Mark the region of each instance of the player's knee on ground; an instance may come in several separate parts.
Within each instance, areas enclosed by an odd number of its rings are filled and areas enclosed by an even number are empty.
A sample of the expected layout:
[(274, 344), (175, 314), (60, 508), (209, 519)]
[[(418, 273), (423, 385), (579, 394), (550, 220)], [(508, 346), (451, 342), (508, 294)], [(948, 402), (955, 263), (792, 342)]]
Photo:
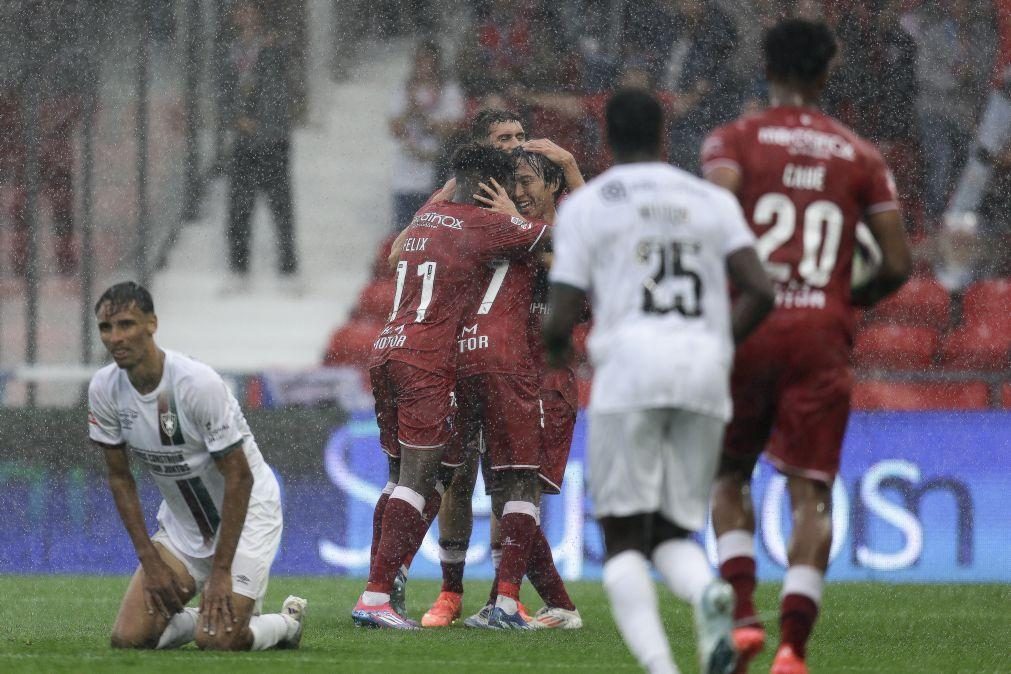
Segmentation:
[(686, 539), (691, 537), (693, 532), (683, 528), (665, 517), (659, 513), (655, 513), (653, 517), (652, 526), (652, 533), (649, 551), (651, 556), (653, 550), (661, 544), (670, 540)]
[(606, 558), (609, 559), (623, 552), (630, 551), (636, 551), (648, 556), (651, 549), (653, 513), (649, 513), (620, 517), (604, 517), (599, 520), (604, 539)]
[(114, 649), (154, 649), (157, 645), (161, 635), (150, 630), (145, 631), (141, 626), (123, 626), (117, 625), (113, 630), (110, 636), (110, 646)]

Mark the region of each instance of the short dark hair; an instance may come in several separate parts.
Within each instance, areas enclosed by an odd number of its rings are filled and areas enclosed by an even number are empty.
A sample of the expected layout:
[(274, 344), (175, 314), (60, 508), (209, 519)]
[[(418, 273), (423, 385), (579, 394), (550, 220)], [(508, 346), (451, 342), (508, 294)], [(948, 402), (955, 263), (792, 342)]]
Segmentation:
[(521, 147), (513, 150), (512, 155), (517, 165), (523, 163), (530, 167), (533, 171), (537, 175), (547, 184), (553, 183), (557, 185), (554, 195), (556, 199), (567, 186), (562, 168), (542, 154), (525, 150)]
[(458, 180), (466, 176), (473, 177), (487, 183), (493, 178), (502, 185), (512, 181), (515, 168), (515, 161), (509, 154), (489, 146), (476, 143), (468, 143), (461, 146), (455, 151), (451, 160), (451, 166)]
[(499, 109), (487, 109), (478, 113), (473, 120), (471, 124), (470, 134), (472, 142), (487, 142), (487, 137), (490, 131), (491, 126), (495, 124), (510, 122), (517, 122), (526, 129), (523, 118), (517, 113), (512, 111)]
[(657, 98), (646, 90), (630, 88), (619, 90), (611, 97), (606, 106), (606, 124), (608, 145), (615, 154), (624, 154), (646, 151), (658, 151), (661, 146), (661, 137), (663, 125), (663, 110)]
[(133, 304), (144, 314), (154, 314), (154, 306), (152, 297), (148, 290), (134, 281), (125, 281), (114, 285), (105, 290), (96, 303), (94, 309), (96, 316), (104, 304), (109, 303), (113, 313), (127, 309)]
[(781, 81), (793, 81), (800, 84), (812, 84), (825, 75), (832, 59), (837, 54), (837, 43), (829, 27), (824, 22), (793, 18), (781, 21), (767, 31), (763, 38), (763, 51), (769, 78)]

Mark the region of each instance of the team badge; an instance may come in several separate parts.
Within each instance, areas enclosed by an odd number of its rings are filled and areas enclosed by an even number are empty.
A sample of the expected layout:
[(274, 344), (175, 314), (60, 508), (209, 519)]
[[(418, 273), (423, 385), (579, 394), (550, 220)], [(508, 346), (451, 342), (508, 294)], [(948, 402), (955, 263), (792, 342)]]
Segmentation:
[(160, 421), (161, 427), (167, 437), (171, 438), (175, 435), (177, 428), (178, 421), (175, 413), (170, 410), (161, 414), (160, 415)]

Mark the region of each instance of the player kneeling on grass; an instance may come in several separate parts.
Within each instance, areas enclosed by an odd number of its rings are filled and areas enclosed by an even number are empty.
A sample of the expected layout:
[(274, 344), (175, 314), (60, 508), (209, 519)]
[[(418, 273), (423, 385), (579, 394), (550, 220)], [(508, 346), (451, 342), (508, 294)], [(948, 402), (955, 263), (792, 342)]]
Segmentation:
[[(194, 640), (199, 648), (219, 650), (264, 650), (272, 647), (295, 648), (300, 644), (306, 600), (293, 596), (286, 599), (279, 614), (259, 615), (271, 566), (280, 542), (283, 524), (278, 481), (264, 461), (234, 396), (214, 370), (181, 354), (159, 348), (153, 339), (158, 323), (150, 293), (134, 282), (124, 282), (108, 288), (95, 305), (100, 337), (115, 362), (97, 371), (89, 386), (89, 436), (104, 450), (110, 488), (120, 515), (140, 561), (121, 604), (111, 638), (114, 648), (176, 648)], [(129, 454), (145, 464), (164, 498), (158, 513), (159, 531), (149, 537), (129, 464)], [(199, 611), (185, 606), (198, 592), (202, 593)]]

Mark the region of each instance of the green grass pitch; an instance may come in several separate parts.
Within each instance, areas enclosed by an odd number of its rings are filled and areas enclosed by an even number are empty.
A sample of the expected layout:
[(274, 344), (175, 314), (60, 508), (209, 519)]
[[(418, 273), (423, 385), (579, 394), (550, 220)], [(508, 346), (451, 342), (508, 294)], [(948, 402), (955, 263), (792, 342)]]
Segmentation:
[[(357, 579), (276, 577), (272, 580), (265, 609), (274, 611), (287, 594), (298, 594), (309, 599), (309, 616), (301, 650), (258, 653), (201, 653), (190, 646), (171, 652), (119, 652), (108, 649), (108, 633), (128, 579), (121, 577), (52, 577), (0, 576), (0, 672), (214, 672), (260, 672), (272, 670), (308, 672), (466, 672), (487, 671), (638, 672), (614, 626), (600, 584), (592, 582), (571, 583), (570, 588), (587, 626), (581, 631), (520, 633), (477, 632), (461, 627), (415, 634), (354, 629), (348, 613), (364, 583)], [(810, 648), (809, 663), (813, 672), (918, 673), (1011, 672), (1011, 585), (917, 585), (829, 584), (826, 590), (825, 609)], [(660, 596), (668, 632), (679, 666), (685, 674), (697, 671), (689, 611), (661, 587)], [(408, 589), (409, 613), (418, 619), (439, 589), (433, 581), (412, 581)], [(467, 584), (465, 609), (475, 611), (486, 596), (487, 583), (478, 581)], [(759, 588), (758, 603), (763, 610), (775, 612), (778, 586), (766, 584)], [(753, 672), (768, 672), (772, 654), (769, 646), (752, 667)], [(540, 605), (525, 586), (525, 599), (533, 609)], [(775, 644), (775, 618), (768, 621), (771, 642)]]

